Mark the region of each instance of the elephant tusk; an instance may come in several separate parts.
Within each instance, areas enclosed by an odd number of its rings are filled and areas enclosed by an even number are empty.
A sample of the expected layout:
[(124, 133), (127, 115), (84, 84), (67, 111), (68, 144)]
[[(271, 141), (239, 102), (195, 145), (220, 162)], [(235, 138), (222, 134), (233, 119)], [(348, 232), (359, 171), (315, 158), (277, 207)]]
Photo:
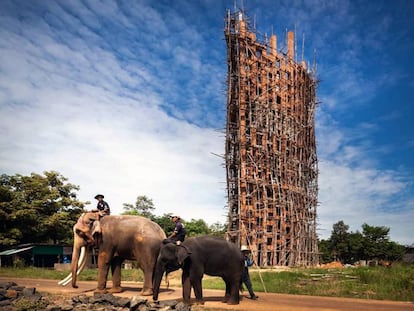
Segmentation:
[[(78, 263), (77, 271), (76, 275), (79, 275), (83, 270), (86, 265), (86, 258), (84, 248), (82, 246), (81, 253)], [(72, 280), (72, 276), (70, 273), (65, 279), (58, 283), (61, 284), (59, 285), (65, 286), (71, 282)]]
[[(80, 257), (78, 261), (77, 267), (77, 271), (76, 275), (79, 275), (84, 268), (86, 264), (86, 255), (85, 257), (86, 252), (86, 248), (84, 245), (81, 249)], [(66, 286), (68, 284), (72, 281), (72, 275), (70, 272), (67, 277), (58, 282), (58, 284), (62, 286)]]
[[(81, 268), (83, 264), (84, 266), (85, 256), (85, 247), (82, 247), (81, 250), (80, 258), (79, 258), (77, 266), (77, 274), (78, 276), (81, 271), (82, 270)], [(68, 284), (72, 281), (72, 274), (70, 273), (67, 277), (59, 282), (57, 283), (62, 286), (66, 286)]]

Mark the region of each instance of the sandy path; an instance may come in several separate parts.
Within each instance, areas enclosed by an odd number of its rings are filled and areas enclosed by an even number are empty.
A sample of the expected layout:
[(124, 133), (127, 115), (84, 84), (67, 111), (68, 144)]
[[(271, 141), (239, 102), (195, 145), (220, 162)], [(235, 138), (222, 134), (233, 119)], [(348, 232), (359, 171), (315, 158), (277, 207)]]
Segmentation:
[[(256, 293), (260, 297), (256, 302), (244, 297), (239, 305), (228, 305), (220, 302), (225, 293), (221, 290), (212, 290), (204, 289), (203, 294), (205, 301), (205, 309), (235, 310), (252, 311), (265, 311), (269, 310), (284, 311), (308, 311), (313, 310), (326, 311), (399, 311), (414, 310), (414, 303), (410, 302), (398, 302), (373, 300), (342, 298), (310, 296), (278, 294), (270, 293)], [(82, 294), (92, 295), (96, 286), (96, 282), (78, 282), (79, 288), (75, 289), (69, 287), (62, 287), (58, 285), (56, 280), (12, 278), (0, 277), (0, 281), (15, 281), (19, 286), (35, 287), (39, 293), (45, 292), (70, 296)], [(124, 293), (114, 294), (117, 296), (130, 297), (135, 296), (140, 294), (142, 284), (133, 282), (123, 282)], [(163, 285), (159, 297), (160, 301), (172, 299), (180, 300), (182, 295), (181, 288), (169, 288), (168, 291)], [(152, 297), (148, 297), (148, 301), (152, 302)]]

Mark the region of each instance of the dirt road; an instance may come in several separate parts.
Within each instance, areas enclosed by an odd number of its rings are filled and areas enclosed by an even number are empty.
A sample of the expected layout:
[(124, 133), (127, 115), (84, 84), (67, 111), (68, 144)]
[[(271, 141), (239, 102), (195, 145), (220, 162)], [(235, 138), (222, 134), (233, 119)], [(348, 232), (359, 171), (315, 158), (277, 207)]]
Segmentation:
[[(257, 293), (259, 299), (255, 301), (245, 298), (236, 306), (224, 304), (221, 300), (225, 293), (221, 290), (210, 290), (204, 289), (203, 294), (205, 301), (205, 309), (252, 311), (266, 311), (270, 310), (281, 311), (365, 311), (403, 311), (414, 310), (414, 303), (410, 302), (398, 302), (374, 300), (339, 298), (308, 296), (267, 293)], [(10, 278), (0, 277), (0, 281), (15, 281), (19, 286), (34, 287), (41, 293), (50, 293), (71, 296), (83, 294), (92, 295), (96, 286), (96, 282), (78, 282), (79, 288), (75, 289), (69, 287), (62, 287), (58, 285), (56, 280), (36, 279)], [(122, 282), (124, 292), (115, 296), (130, 297), (139, 295), (142, 284), (133, 282)], [(182, 295), (181, 288), (173, 288), (167, 289), (163, 286), (159, 297), (160, 301), (172, 299), (180, 300)], [(148, 296), (148, 300), (151, 302), (152, 298)]]

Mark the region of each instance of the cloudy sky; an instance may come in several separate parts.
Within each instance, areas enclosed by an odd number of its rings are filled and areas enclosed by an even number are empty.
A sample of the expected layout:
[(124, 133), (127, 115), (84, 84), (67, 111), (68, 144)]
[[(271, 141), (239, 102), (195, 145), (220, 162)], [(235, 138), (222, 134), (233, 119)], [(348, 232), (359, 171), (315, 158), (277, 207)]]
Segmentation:
[[(93, 196), (103, 192), (115, 215), (122, 212), (123, 203), (134, 203), (138, 195), (145, 195), (153, 199), (157, 215), (168, 213), (180, 214), (186, 220), (204, 218), (208, 224), (226, 221), (226, 184), (223, 163), (226, 96), (226, 50), (223, 31), (226, 9), (234, 9), (234, 0), (164, 1), (47, 1), (1, 0), (0, 5), (0, 173), (25, 175), (55, 170), (80, 187), (79, 200), (92, 202), (88, 209), (96, 205)], [(318, 233), (321, 238), (329, 237), (334, 223), (343, 220), (352, 231), (361, 230), (361, 224), (390, 227), (390, 239), (405, 244), (414, 243), (412, 222), (414, 218), (414, 121), (414, 2), (409, 0), (380, 1), (316, 0), (302, 1), (280, 0), (259, 1), (245, 0), (237, 2), (250, 16), (252, 24), (263, 34), (275, 33), (278, 37), (278, 47), (284, 49), (285, 29), (296, 30), (298, 54), (301, 58), (303, 41), (305, 58), (311, 61), (316, 58), (319, 81), (318, 98), (320, 102), (316, 116), (317, 140), (320, 175), (319, 180)]]

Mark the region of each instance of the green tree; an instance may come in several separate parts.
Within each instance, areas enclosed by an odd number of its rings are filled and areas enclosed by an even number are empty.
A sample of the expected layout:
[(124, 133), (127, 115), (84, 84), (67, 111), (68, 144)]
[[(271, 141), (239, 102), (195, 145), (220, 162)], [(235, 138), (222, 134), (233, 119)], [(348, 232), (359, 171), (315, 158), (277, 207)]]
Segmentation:
[(76, 191), (80, 188), (66, 181), (68, 180), (56, 171), (45, 172), (43, 177), (43, 175), (33, 173), (29, 176), (16, 175), (12, 176), (4, 174), (0, 176), (0, 246), (6, 246), (25, 243), (40, 243), (44, 242), (63, 243), (69, 243), (72, 238), (72, 227), (82, 212), (86, 202), (77, 201)]
[(137, 215), (145, 217), (152, 219), (155, 215), (151, 212), (155, 210), (153, 200), (144, 195), (140, 195), (142, 196), (138, 196), (136, 200), (135, 205), (126, 203), (123, 204), (123, 208), (125, 211), (121, 214), (128, 215)]
[(369, 260), (373, 259), (384, 260), (390, 260), (392, 261), (402, 257), (404, 250), (404, 246), (389, 240), (389, 234), (390, 228), (384, 227), (371, 226), (365, 223), (362, 226), (362, 233), (358, 231), (348, 233), (349, 226), (345, 225), (343, 221), (339, 221), (338, 223), (334, 224), (330, 239), (319, 241), (319, 249), (322, 255), (322, 261), (325, 262), (330, 261), (332, 257), (339, 260), (344, 263), (354, 263), (361, 259)]
[(392, 261), (394, 261), (402, 258), (402, 257), (405, 253), (405, 248), (404, 246), (392, 241), (390, 241), (387, 246), (385, 253), (384, 259)]
[(161, 216), (155, 216), (151, 219), (155, 222), (163, 229), (167, 236), (171, 234), (173, 231), (175, 227), (175, 224), (171, 219), (172, 214), (168, 213), (170, 214), (165, 214)]
[(331, 250), (330, 251), (331, 245), (331, 240), (329, 239), (325, 240), (323, 239), (318, 241), (318, 248), (320, 255), (321, 262), (324, 263), (332, 262), (334, 259)]
[(333, 229), (331, 233), (330, 242), (331, 240), (331, 245), (330, 249), (336, 260), (343, 262), (349, 255), (349, 234), (348, 232), (349, 226), (347, 225), (341, 220), (333, 225)]
[(225, 224), (219, 223), (221, 222), (217, 222), (209, 226), (209, 232), (210, 234), (215, 236), (224, 237), (225, 234), (227, 229), (227, 225)]
[(185, 223), (185, 227), (187, 234), (188, 238), (190, 236), (197, 236), (209, 234), (210, 232), (209, 228), (207, 224), (204, 220), (200, 219), (196, 220), (197, 219), (191, 219), (191, 221)]
[(346, 263), (350, 263), (352, 264), (358, 261), (363, 258), (363, 235), (358, 231), (356, 232), (351, 232), (349, 235), (349, 255), (347, 256)]
[(386, 249), (388, 248), (389, 240), (388, 233), (389, 235), (390, 228), (382, 226), (371, 226), (365, 223), (362, 225), (363, 233), (362, 231), (363, 237), (363, 254), (366, 260), (375, 259), (385, 259), (386, 255)]

